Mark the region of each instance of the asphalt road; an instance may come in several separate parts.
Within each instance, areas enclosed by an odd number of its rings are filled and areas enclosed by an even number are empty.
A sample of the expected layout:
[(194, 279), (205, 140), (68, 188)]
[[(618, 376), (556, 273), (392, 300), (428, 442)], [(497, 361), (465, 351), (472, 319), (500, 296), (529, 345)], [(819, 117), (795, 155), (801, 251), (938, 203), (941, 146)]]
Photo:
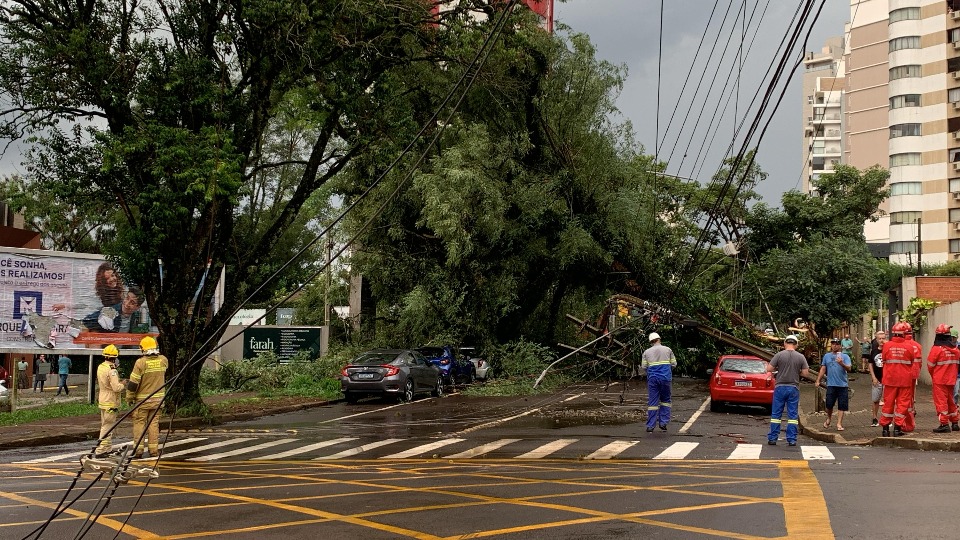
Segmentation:
[[(400, 405), (375, 400), (330, 406), (201, 431), (171, 433), (158, 468), (161, 476), (147, 486), (135, 481), (120, 487), (86, 538), (112, 538), (125, 520), (120, 537), (313, 538), (639, 538), (782, 538), (953, 538), (954, 488), (960, 469), (956, 454), (822, 444), (801, 436), (798, 447), (765, 445), (769, 418), (762, 409), (746, 408), (711, 414), (705, 401), (705, 387), (701, 382), (677, 380), (673, 399), (675, 420), (665, 432), (645, 433), (642, 422), (646, 406), (643, 386), (572, 388), (556, 395), (525, 398), (468, 398), (457, 395)], [(77, 474), (76, 460), (90, 445), (75, 444), (0, 453), (0, 538), (21, 538), (46, 520)], [(107, 499), (109, 483), (84, 473), (66, 500), (93, 486), (43, 532), (47, 538), (75, 537), (88, 515)]]

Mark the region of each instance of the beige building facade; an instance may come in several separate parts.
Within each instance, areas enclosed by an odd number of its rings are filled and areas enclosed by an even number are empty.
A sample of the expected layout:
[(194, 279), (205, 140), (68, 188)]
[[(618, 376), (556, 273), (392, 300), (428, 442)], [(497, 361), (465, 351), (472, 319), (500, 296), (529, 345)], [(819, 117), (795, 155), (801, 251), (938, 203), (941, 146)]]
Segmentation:
[(843, 162), (862, 169), (878, 164), (890, 170), (890, 196), (882, 207), (886, 214), (879, 221), (865, 224), (864, 233), (875, 254), (886, 256), (893, 262), (915, 265), (919, 259), (931, 263), (960, 259), (960, 0), (850, 0), (850, 21), (845, 28), (845, 121), (843, 143)]
[(843, 55), (844, 51), (844, 37), (829, 38), (820, 52), (807, 52), (804, 58), (802, 118), (804, 127), (803, 142), (804, 169), (803, 180), (803, 191), (810, 194), (813, 190), (812, 185), (818, 180), (821, 174), (832, 172), (842, 159), (842, 136), (845, 122), (843, 97), (845, 88)]

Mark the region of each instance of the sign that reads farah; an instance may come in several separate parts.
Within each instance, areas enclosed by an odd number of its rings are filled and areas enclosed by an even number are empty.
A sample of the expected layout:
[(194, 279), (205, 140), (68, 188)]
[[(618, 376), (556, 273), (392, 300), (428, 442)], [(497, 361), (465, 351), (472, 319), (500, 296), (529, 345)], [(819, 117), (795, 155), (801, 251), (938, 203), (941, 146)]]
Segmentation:
[(249, 327), (243, 331), (243, 358), (247, 359), (254, 358), (260, 353), (271, 352), (281, 361), (288, 360), (304, 350), (310, 351), (311, 358), (319, 357), (320, 350), (320, 341), (321, 327), (270, 326)]

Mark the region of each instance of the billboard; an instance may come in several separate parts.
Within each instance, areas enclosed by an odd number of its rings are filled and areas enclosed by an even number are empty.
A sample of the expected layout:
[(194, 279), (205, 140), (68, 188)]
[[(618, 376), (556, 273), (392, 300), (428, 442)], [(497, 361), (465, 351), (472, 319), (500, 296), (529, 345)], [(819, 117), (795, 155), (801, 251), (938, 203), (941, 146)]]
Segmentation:
[(279, 360), (286, 361), (300, 352), (306, 350), (310, 351), (312, 359), (320, 356), (320, 345), (321, 327), (268, 326), (258, 327), (254, 326), (243, 330), (243, 358), (247, 359), (254, 358), (260, 353), (271, 352), (275, 354)]
[(49, 251), (5, 248), (0, 253), (0, 348), (98, 348), (110, 342), (118, 346), (135, 346), (144, 335), (157, 335), (150, 318), (142, 291), (135, 285), (124, 283), (116, 269), (101, 256)]

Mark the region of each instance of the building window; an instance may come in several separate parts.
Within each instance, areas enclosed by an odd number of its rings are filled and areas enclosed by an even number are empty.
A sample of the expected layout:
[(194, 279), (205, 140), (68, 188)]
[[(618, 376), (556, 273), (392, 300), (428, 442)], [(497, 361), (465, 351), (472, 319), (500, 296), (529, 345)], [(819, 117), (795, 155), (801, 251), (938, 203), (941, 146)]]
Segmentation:
[(891, 167), (915, 165), (921, 165), (921, 153), (900, 153), (890, 155), (889, 162)]
[(899, 195), (917, 195), (922, 194), (922, 182), (898, 182), (890, 185), (890, 196)]
[(904, 65), (889, 69), (889, 80), (891, 81), (903, 78), (918, 78), (922, 76), (921, 71), (921, 65)]
[(953, 193), (957, 193), (960, 192), (960, 179), (950, 179), (949, 182), (949, 191)]
[(921, 124), (917, 123), (908, 123), (906, 124), (898, 124), (890, 126), (890, 139), (895, 138), (909, 136), (921, 136)]
[(949, 242), (949, 249), (950, 253), (960, 253), (960, 239), (951, 239)]
[(890, 212), (890, 224), (908, 224), (912, 223), (915, 224), (922, 216), (920, 211), (905, 211), (901, 212)]
[(824, 170), (825, 158), (823, 157), (812, 157), (812, 170)]
[(950, 209), (949, 212), (949, 221), (952, 223), (960, 223), (960, 209)]
[(960, 88), (954, 88), (948, 90), (948, 103), (955, 103), (960, 102)]
[(919, 107), (921, 103), (921, 94), (905, 94), (907, 95), (902, 95), (891, 97), (889, 101), (890, 103), (890, 109), (896, 109), (906, 107)]
[(823, 154), (825, 147), (825, 141), (819, 140), (814, 140), (811, 147), (813, 155)]
[(906, 49), (920, 49), (921, 45), (921, 41), (920, 36), (906, 36), (904, 37), (896, 38), (889, 41), (889, 52), (893, 52)]
[(953, 29), (947, 30), (948, 34), (948, 43), (955, 43), (960, 42), (960, 28)]
[(889, 13), (889, 24), (905, 20), (920, 20), (920, 7), (909, 7), (907, 8), (895, 9)]
[(898, 241), (896, 242), (890, 242), (890, 254), (898, 254), (917, 253), (917, 241)]
[(949, 149), (949, 159), (950, 163), (955, 163), (960, 162), (960, 148)]

